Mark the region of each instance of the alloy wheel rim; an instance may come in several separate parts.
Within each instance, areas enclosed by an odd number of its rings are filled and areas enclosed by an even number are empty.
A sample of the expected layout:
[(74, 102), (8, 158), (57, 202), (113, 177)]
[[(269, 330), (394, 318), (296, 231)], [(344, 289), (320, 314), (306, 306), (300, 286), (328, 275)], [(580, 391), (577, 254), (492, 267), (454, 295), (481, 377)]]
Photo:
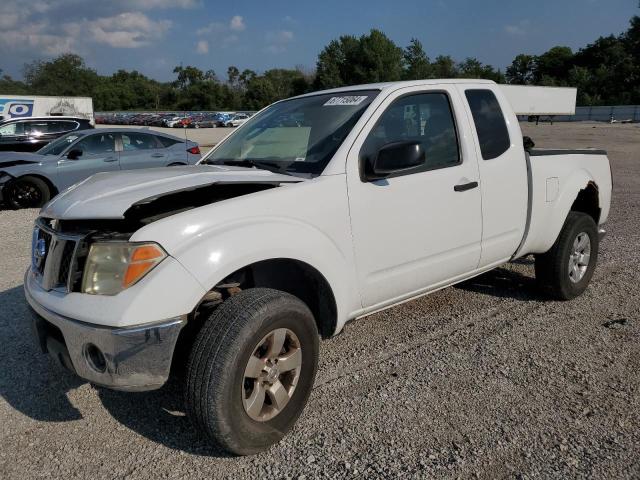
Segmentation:
[(282, 412), (292, 397), (299, 379), (302, 365), (302, 351), (299, 339), (294, 332), (286, 328), (279, 328), (269, 333), (257, 344), (248, 360), (244, 373), (242, 391), (243, 406), (248, 416), (255, 421), (264, 422), (270, 420)]
[(27, 183), (20, 182), (15, 185), (13, 194), (14, 200), (19, 206), (24, 208), (38, 205), (41, 199), (41, 192), (36, 187), (32, 185)]
[(568, 269), (569, 279), (574, 283), (580, 282), (584, 277), (588, 268), (591, 254), (591, 243), (589, 235), (585, 232), (580, 232), (574, 240), (571, 252), (569, 256)]

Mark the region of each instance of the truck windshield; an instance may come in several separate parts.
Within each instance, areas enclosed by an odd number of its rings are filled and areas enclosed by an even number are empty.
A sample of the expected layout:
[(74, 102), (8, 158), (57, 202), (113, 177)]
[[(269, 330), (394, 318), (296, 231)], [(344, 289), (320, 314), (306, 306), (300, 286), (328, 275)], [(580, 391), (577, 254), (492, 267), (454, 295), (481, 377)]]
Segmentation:
[(48, 144), (36, 152), (39, 154), (44, 155), (59, 155), (70, 145), (77, 139), (80, 137), (76, 134), (68, 134)]
[(202, 163), (250, 166), (298, 176), (309, 177), (320, 175), (354, 125), (379, 92), (378, 90), (364, 90), (315, 95), (292, 99), (277, 103), (249, 119), (241, 129), (203, 159)]

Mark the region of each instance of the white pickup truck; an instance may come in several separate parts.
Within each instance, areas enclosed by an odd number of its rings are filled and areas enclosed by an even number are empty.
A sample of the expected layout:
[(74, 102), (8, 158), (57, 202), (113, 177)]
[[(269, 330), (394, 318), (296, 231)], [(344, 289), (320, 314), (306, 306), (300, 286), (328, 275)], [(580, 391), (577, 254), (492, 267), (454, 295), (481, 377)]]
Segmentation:
[(485, 80), (430, 80), (355, 86), (304, 95), (275, 103), (258, 113), (217, 146), (196, 166), (95, 175), (63, 192), (42, 209), (33, 233), (33, 257), (23, 282), (41, 347), (78, 375), (94, 384), (122, 390), (151, 390), (163, 386), (173, 368), (184, 367), (186, 410), (191, 419), (217, 446), (240, 455), (265, 450), (284, 436), (302, 412), (315, 380), (320, 338), (338, 334), (346, 322), (465, 280), (525, 255), (534, 254), (536, 277), (551, 297), (568, 300), (584, 292), (592, 276), (611, 198), (611, 172), (605, 152), (593, 150), (537, 150), (525, 145), (515, 112), (500, 86)]

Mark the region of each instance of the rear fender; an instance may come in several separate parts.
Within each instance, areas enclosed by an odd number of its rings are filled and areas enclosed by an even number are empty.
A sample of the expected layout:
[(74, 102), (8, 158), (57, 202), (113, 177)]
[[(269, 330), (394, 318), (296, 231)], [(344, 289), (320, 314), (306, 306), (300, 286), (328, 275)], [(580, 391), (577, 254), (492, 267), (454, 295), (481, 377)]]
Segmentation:
[[(542, 177), (534, 179), (535, 190), (531, 224), (528, 237), (521, 250), (522, 254), (531, 253), (543, 253), (549, 250), (558, 237), (573, 204), (581, 190), (586, 188), (590, 183), (598, 187), (597, 183), (587, 170), (583, 169), (574, 170), (566, 179), (557, 179), (558, 190), (554, 192), (554, 184), (556, 180), (552, 178), (547, 179)], [(599, 206), (604, 204), (600, 191), (598, 190)]]

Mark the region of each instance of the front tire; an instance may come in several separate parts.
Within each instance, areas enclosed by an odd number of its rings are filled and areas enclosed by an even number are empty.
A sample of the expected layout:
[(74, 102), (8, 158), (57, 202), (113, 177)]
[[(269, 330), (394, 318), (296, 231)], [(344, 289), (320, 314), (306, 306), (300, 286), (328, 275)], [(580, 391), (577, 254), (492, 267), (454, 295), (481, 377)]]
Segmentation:
[(304, 303), (292, 295), (272, 289), (256, 288), (243, 291), (227, 300), (217, 308), (205, 322), (194, 343), (188, 362), (185, 394), (186, 410), (192, 421), (217, 447), (238, 455), (254, 454), (265, 450), (282, 439), (292, 427), (303, 410), (312, 388), (316, 373), (319, 347), (317, 328), (312, 314)]
[(31, 208), (39, 208), (45, 205), (51, 199), (51, 192), (46, 182), (39, 178), (30, 176), (24, 176), (13, 181), (8, 186), (6, 194), (6, 200), (10, 207), (14, 209)]
[(581, 212), (570, 211), (568, 216), (556, 241), (549, 251), (535, 256), (535, 268), (536, 280), (543, 291), (553, 298), (560, 300), (570, 300), (582, 294), (586, 289), (593, 275), (597, 261), (599, 246), (599, 240), (596, 223), (591, 216)]

